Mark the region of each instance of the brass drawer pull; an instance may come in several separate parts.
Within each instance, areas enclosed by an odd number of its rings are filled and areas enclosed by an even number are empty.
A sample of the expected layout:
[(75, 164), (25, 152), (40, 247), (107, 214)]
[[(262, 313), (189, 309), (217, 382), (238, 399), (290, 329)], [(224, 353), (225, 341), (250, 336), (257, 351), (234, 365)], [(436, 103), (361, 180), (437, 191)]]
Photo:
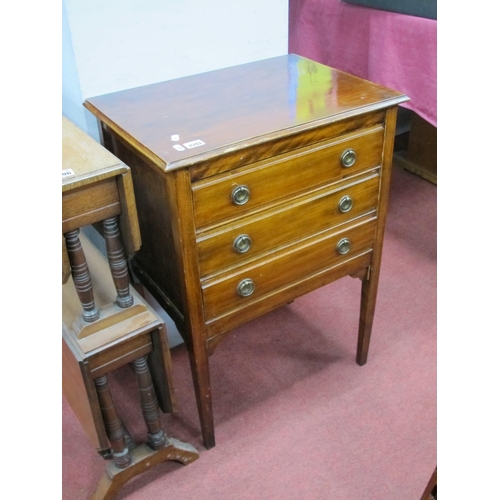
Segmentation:
[(248, 279), (244, 279), (238, 284), (237, 288), (237, 292), (239, 296), (244, 297), (250, 296), (254, 291), (255, 289), (255, 285), (253, 281), (251, 279), (247, 278)]
[(247, 234), (243, 234), (236, 237), (233, 243), (233, 249), (238, 253), (242, 254), (246, 252), (250, 249), (251, 245), (251, 239)]
[(340, 199), (338, 206), (340, 212), (345, 213), (349, 212), (352, 209), (353, 205), (353, 201), (352, 199), (348, 194)]
[(356, 160), (356, 154), (354, 150), (350, 148), (343, 152), (340, 159), (343, 167), (348, 168), (353, 166)]
[(347, 238), (342, 238), (337, 244), (336, 248), (338, 253), (342, 255), (346, 254), (350, 251), (351, 243), (349, 239)]
[(249, 199), (250, 195), (250, 191), (248, 187), (244, 185), (240, 185), (240, 186), (235, 187), (232, 192), (231, 197), (233, 204), (238, 205), (243, 205), (247, 203)]

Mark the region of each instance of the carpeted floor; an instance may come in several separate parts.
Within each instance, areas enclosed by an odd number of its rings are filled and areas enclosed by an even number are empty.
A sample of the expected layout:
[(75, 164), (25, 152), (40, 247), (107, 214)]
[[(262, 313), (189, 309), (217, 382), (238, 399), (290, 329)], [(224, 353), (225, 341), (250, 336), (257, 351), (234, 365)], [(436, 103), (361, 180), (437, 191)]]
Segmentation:
[[(436, 186), (408, 172), (394, 168), (377, 307), (368, 364), (360, 368), (355, 362), (360, 281), (349, 278), (330, 284), (236, 330), (216, 350), (210, 361), (216, 430), (216, 447), (207, 452), (202, 445), (187, 353), (183, 345), (173, 348), (174, 384), (178, 403), (176, 413), (162, 416), (164, 427), (170, 436), (189, 442), (200, 451), (200, 459), (187, 467), (174, 462), (162, 464), (127, 484), (117, 499), (269, 500), (273, 499), (302, 500), (419, 500), (436, 465)], [(103, 472), (104, 460), (95, 453), (64, 398), (62, 407), (63, 423), (63, 500), (88, 499)], [(123, 367), (111, 380), (114, 397), (124, 422), (137, 440), (142, 442), (145, 432), (131, 370)]]

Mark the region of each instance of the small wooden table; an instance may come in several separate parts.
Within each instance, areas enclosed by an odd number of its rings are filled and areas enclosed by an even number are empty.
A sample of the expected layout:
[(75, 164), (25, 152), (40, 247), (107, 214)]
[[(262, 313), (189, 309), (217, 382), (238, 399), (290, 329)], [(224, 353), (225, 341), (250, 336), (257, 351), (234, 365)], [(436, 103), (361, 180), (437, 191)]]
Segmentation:
[(397, 105), (409, 99), (402, 94), (295, 55), (288, 55), (87, 99), (84, 104), (98, 119), (104, 145), (132, 169), (143, 244), (133, 261), (137, 275), (177, 324), (189, 351), (205, 447), (209, 448), (215, 445), (208, 357), (230, 330), (321, 286), (349, 274), (363, 280), (357, 358), (359, 365), (366, 363), (376, 299), (389, 188)]
[[(161, 425), (159, 407), (165, 412), (172, 412), (173, 394), (171, 387), (171, 360), (164, 322), (130, 285), (126, 254), (118, 226), (122, 226), (129, 256), (139, 248), (141, 243), (130, 169), (89, 136), (63, 117), (62, 126), (62, 182), (63, 285), (62, 296), (62, 353), (63, 393), (92, 443), (103, 456), (112, 456), (93, 495), (92, 500), (111, 500), (126, 482), (157, 464), (167, 460), (176, 460), (188, 465), (200, 456), (192, 446), (167, 436)], [(136, 376), (144, 421), (148, 430), (147, 442), (137, 446), (127, 432), (114, 404), (107, 374), (127, 364), (133, 364)], [(80, 231), (81, 227), (102, 221), (107, 258)]]

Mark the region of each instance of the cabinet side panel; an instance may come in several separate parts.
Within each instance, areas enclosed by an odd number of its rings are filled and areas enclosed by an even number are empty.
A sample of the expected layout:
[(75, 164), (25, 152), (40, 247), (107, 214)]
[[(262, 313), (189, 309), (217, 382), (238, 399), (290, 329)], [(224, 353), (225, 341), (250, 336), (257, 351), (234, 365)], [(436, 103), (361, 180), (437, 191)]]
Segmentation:
[(175, 256), (172, 227), (172, 216), (167, 198), (166, 185), (166, 179), (115, 137), (111, 137), (114, 140), (105, 140), (105, 145), (131, 169), (142, 243), (140, 250), (136, 253), (134, 261), (147, 276), (166, 296), (168, 301), (174, 306), (174, 310), (160, 297), (156, 297), (163, 306), (168, 309), (176, 321), (180, 319), (174, 312), (178, 311), (181, 315), (184, 315), (180, 290), (180, 268), (173, 256)]

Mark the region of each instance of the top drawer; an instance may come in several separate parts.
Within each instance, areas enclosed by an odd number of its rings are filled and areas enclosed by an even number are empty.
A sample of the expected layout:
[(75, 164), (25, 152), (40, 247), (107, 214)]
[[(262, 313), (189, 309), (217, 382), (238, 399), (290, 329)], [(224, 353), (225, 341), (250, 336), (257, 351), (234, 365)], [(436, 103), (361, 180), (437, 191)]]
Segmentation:
[(193, 194), (195, 221), (197, 229), (234, 217), (239, 217), (244, 213), (289, 196), (352, 174), (362, 170), (380, 165), (382, 156), (384, 127), (376, 126), (324, 142), (275, 157), (271, 159), (243, 167), (208, 178), (193, 184)]

